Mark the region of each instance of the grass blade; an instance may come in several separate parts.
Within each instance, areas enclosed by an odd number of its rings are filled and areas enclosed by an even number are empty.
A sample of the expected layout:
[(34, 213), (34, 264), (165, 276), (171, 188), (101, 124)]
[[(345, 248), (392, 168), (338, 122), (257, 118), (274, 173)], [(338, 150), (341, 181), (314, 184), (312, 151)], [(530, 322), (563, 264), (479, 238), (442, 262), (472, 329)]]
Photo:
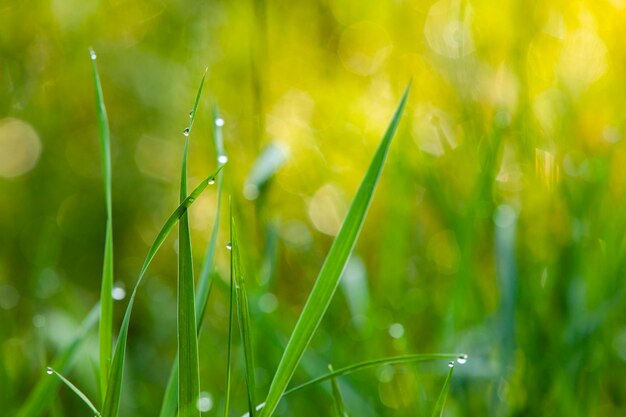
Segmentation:
[(246, 375), (246, 380), (248, 395), (249, 412), (251, 417), (255, 417), (255, 407), (256, 403), (255, 396), (256, 387), (254, 358), (250, 326), (250, 315), (245, 280), (241, 265), (241, 254), (239, 245), (236, 225), (232, 213), (232, 206), (231, 209), (230, 217), (231, 237), (231, 257), (234, 267), (234, 278), (236, 293), (238, 319), (244, 351)]
[[(184, 212), (179, 221), (179, 251), (178, 274), (178, 360), (179, 364), (178, 391), (178, 409), (180, 417), (199, 417), (200, 413), (196, 405), (199, 397), (199, 369), (198, 346), (195, 311), (195, 296), (191, 241), (188, 214)], [(185, 144), (181, 176), (180, 197), (181, 203), (186, 198), (187, 190), (187, 161), (189, 138)]]
[[(214, 265), (214, 257), (217, 245), (217, 240), (219, 228), (219, 223), (221, 215), (221, 198), (223, 186), (223, 171), (217, 174), (217, 205), (215, 218), (208, 247), (206, 251), (198, 282), (196, 298), (196, 313), (198, 332), (199, 334), (204, 317), (204, 315), (212, 287), (213, 282), (211, 278)], [(217, 164), (221, 165), (227, 162), (227, 158), (224, 151), (222, 131), (223, 122), (217, 120), (222, 120), (219, 116), (216, 106), (213, 106), (212, 116), (214, 141), (217, 157)]]
[[(34, 388), (31, 393), (18, 412), (16, 417), (37, 417), (41, 416), (54, 399), (59, 380), (54, 378), (49, 378), (48, 375), (43, 375)], [(86, 338), (86, 333), (97, 323), (99, 311), (99, 306), (95, 305), (81, 324), (79, 330), (74, 338), (57, 356), (52, 362), (52, 366), (64, 373), (69, 371), (73, 360)]]
[[(210, 241), (205, 254), (203, 263), (198, 281), (195, 306), (196, 310), (197, 334), (199, 335), (213, 283), (212, 276), (214, 256), (216, 249), (219, 226), (219, 222), (221, 215), (221, 198), (223, 186), (223, 172), (220, 171), (217, 175), (217, 203), (216, 216), (213, 225)], [(174, 361), (164, 395), (159, 417), (175, 417), (178, 409), (178, 352)], [(217, 122), (218, 118), (217, 110), (214, 106), (213, 113), (213, 121), (215, 146), (218, 157), (218, 166), (226, 162), (223, 144), (221, 123)], [(220, 161), (219, 155), (224, 156)]]
[[(347, 375), (360, 371), (376, 367), (387, 365), (395, 365), (438, 360), (447, 359), (467, 360), (467, 354), (451, 353), (437, 353), (435, 354), (415, 354), (386, 357), (361, 362), (341, 368), (320, 376), (288, 390), (283, 394), (281, 398), (295, 393), (328, 380)], [(265, 403), (257, 405), (256, 409), (260, 410), (264, 407)]]
[(406, 89), (397, 109), (353, 200), (339, 232), (332, 245), (289, 341), (272, 382), (266, 400), (266, 406), (261, 413), (261, 417), (270, 417), (274, 411), (320, 322), (325, 313), (338, 285), (340, 276), (353, 249), (361, 229), (382, 169), (390, 144), (400, 120), (410, 87), (410, 83)]
[(432, 417), (442, 417), (446, 399), (449, 391), (451, 379), (454, 367), (454, 362), (449, 362), (449, 370), (445, 380), (441, 391), (432, 414)]
[(98, 417), (100, 416), (100, 412), (98, 410), (84, 393), (65, 377), (49, 366), (46, 371), (48, 375), (54, 374), (74, 392), (93, 412)]
[[(200, 413), (196, 405), (199, 397), (199, 365), (195, 297), (192, 250), (188, 214), (184, 213), (181, 217), (179, 223), (179, 251), (178, 274), (178, 312), (177, 316), (178, 348), (178, 413), (180, 417), (199, 417)], [(189, 137), (196, 117), (202, 91), (208, 69), (207, 67), (202, 78), (190, 116), (190, 124), (184, 133), (187, 138), (185, 145), (181, 172), (180, 201), (184, 201), (187, 196), (187, 163), (189, 143)]]
[(347, 375), (370, 368), (388, 365), (395, 365), (438, 360), (447, 359), (451, 359), (468, 356), (464, 354), (448, 353), (442, 353), (440, 354), (415, 354), (387, 357), (370, 360), (350, 365), (333, 371), (290, 389), (285, 392), (284, 396), (289, 395), (316, 384), (341, 376)]
[(133, 306), (137, 291), (142, 281), (146, 271), (156, 253), (180, 218), (200, 195), (208, 185), (214, 182), (214, 178), (221, 170), (224, 166), (219, 166), (215, 172), (203, 180), (169, 217), (158, 234), (148, 252), (144, 261), (124, 315), (113, 358), (108, 383), (107, 391), (102, 412), (103, 417), (116, 417), (118, 412), (120, 397), (128, 329)]
[[(335, 410), (338, 417), (349, 417), (348, 413), (347, 413), (346, 409), (336, 378), (331, 378), (331, 382), (334, 401), (335, 406)], [(330, 363), (328, 367), (331, 374), (334, 370)]]
[[(224, 417), (228, 417), (229, 412), (230, 396), (231, 382), (232, 350), (233, 328), (234, 327), (233, 312), (235, 300), (234, 266), (232, 246), (232, 242), (227, 245), (230, 249), (230, 285), (229, 308), (229, 326), (227, 348), (227, 367), (226, 372), (225, 395)], [(232, 204), (229, 198), (229, 205), (230, 209), (229, 218), (232, 218)], [(230, 236), (232, 240), (232, 220), (230, 226)]]
[(107, 115), (96, 60), (96, 53), (90, 49), (90, 54), (92, 65), (96, 99), (98, 123), (105, 193), (106, 215), (106, 233), (101, 287), (99, 337), (100, 387), (101, 398), (103, 402), (106, 394), (108, 376), (112, 353), (113, 302), (112, 294), (113, 278), (113, 241), (112, 218), (111, 173), (111, 163), (110, 134)]

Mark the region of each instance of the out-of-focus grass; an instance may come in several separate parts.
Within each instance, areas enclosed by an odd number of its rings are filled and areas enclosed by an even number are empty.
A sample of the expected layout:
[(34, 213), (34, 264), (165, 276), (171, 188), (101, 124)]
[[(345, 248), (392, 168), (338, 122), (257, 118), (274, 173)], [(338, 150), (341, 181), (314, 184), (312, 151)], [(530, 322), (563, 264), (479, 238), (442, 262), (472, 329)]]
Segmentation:
[[(296, 4), (211, 2), (161, 4), (149, 1), (85, 3), (56, 0), (52, 2), (10, 2), (0, 6), (0, 382), (0, 403), (11, 416), (21, 405), (48, 363), (72, 338), (78, 323), (99, 297), (105, 210), (87, 47), (97, 49), (112, 133), (113, 206), (117, 287), (131, 287), (149, 245), (177, 197), (183, 115), (189, 112), (199, 74), (209, 65), (206, 90), (220, 105), (231, 166), (224, 188), (239, 196), (261, 151), (273, 143), (286, 158), (253, 200), (241, 205), (240, 238), (245, 243), (250, 307), (259, 393), (264, 393), (311, 285), (406, 80), (413, 76), (413, 91), (399, 135), (355, 253), (362, 265), (351, 270), (367, 299), (362, 317), (339, 292), (293, 379), (295, 385), (325, 372), (327, 363), (348, 364), (369, 358), (418, 352), (461, 351), (472, 354), (466, 366), (456, 368), (445, 409), (452, 415), (624, 415), (626, 328), (620, 315), (624, 307), (624, 196), (624, 66), (626, 51), (621, 34), (625, 10), (620, 0), (551, 4), (506, 0), (494, 6), (485, 2), (351, 2), (302, 1)], [(175, 352), (175, 241), (167, 240), (133, 312), (123, 408), (136, 415), (156, 415), (170, 368)], [(341, 380), (342, 395), (351, 416), (431, 414), (445, 374), (441, 367), (399, 365), (353, 375)], [(227, 234), (218, 235), (215, 288), (200, 338), (201, 390), (212, 397), (212, 414), (222, 407), (225, 363), (229, 304)], [(208, 105), (198, 118), (190, 154), (190, 183), (197, 183), (213, 165), (210, 113)], [(189, 212), (195, 260), (202, 260), (216, 213), (216, 191), (209, 190)], [(329, 385), (296, 395), (281, 402), (277, 415), (330, 415), (333, 403)], [(98, 398), (97, 347), (91, 339), (69, 376), (91, 398)], [(67, 389), (60, 391), (55, 407), (59, 416), (85, 410)], [(120, 324), (126, 301), (114, 302), (114, 329)], [(233, 398), (245, 398), (244, 383), (233, 379)], [(241, 376), (244, 363), (235, 359), (233, 373)], [(246, 404), (235, 403), (231, 413), (245, 412)]]

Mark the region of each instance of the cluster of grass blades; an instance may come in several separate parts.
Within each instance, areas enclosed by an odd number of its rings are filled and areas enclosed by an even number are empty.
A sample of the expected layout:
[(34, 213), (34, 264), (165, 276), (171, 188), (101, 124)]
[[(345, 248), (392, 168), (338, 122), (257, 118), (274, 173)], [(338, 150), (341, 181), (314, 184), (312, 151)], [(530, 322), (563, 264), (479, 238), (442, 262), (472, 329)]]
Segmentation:
[[(113, 348), (113, 308), (111, 292), (113, 285), (113, 255), (110, 138), (105, 106), (96, 63), (96, 54), (91, 50), (103, 168), (107, 214), (101, 300), (85, 320), (74, 340), (60, 354), (45, 372), (58, 378), (42, 378), (19, 412), (17, 417), (36, 417), (41, 415), (50, 404), (60, 381), (68, 386), (96, 416), (118, 417), (128, 332), (131, 315), (138, 289), (152, 260), (174, 226), (178, 223), (179, 237), (177, 334), (178, 350), (163, 397), (159, 417), (200, 417), (197, 403), (200, 393), (198, 338), (213, 284), (212, 275), (221, 207), (224, 174), (222, 170), (228, 159), (224, 150), (221, 127), (224, 123), (214, 105), (212, 111), (214, 144), (216, 149), (216, 170), (204, 179), (191, 193), (187, 194), (187, 160), (190, 137), (201, 99), (206, 73), (202, 78), (190, 116), (189, 126), (184, 130), (185, 142), (181, 172), (179, 205), (168, 218), (149, 249), (134, 286)], [(379, 366), (451, 359), (450, 367), (432, 416), (441, 416), (449, 389), (454, 362), (464, 363), (468, 356), (464, 354), (418, 354), (388, 357), (365, 361), (336, 369), (329, 365), (329, 372), (288, 390), (289, 382), (329, 306), (361, 230), (394, 135), (400, 121), (411, 85), (406, 89), (339, 230), (283, 353), (264, 402), (257, 404), (254, 356), (250, 311), (242, 259), (244, 249), (238, 237), (234, 203), (229, 201), (230, 249), (230, 273), (229, 320), (224, 407), (224, 417), (230, 413), (232, 353), (235, 323), (239, 329), (242, 344), (249, 417), (272, 417), (281, 398), (325, 381), (330, 381), (335, 413), (339, 417), (349, 416), (337, 379), (348, 374)], [(194, 279), (188, 209), (207, 187), (217, 181), (217, 213), (197, 284)], [(94, 402), (65, 376), (87, 333), (95, 324), (100, 316), (99, 333), (100, 358), (99, 375), (100, 402)]]

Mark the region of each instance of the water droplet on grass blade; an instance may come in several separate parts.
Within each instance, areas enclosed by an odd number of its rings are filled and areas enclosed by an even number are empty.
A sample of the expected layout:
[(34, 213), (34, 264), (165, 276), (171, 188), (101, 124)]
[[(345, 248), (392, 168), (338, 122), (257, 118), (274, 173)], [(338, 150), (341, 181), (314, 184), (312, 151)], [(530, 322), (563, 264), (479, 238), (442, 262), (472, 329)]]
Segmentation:
[(193, 111), (190, 111), (189, 113), (189, 117), (192, 118), (193, 116)]
[(448, 363), (448, 367), (453, 368), (455, 365), (454, 361), (452, 361)]
[(218, 162), (221, 164), (226, 164), (224, 163), (228, 162), (228, 157), (225, 155), (221, 155), (219, 156), (218, 157)]
[(468, 356), (467, 354), (463, 354), (458, 357), (456, 361), (457, 363), (462, 365), (466, 363), (467, 361)]
[(52, 375), (54, 372), (52, 368), (48, 367), (46, 368), (46, 372), (48, 375)]
[(97, 56), (97, 55), (93, 49), (90, 49), (90, 59), (92, 60), (96, 60)]
[(214, 178), (210, 178), (212, 179), (209, 179), (208, 183), (209, 185), (213, 185), (215, 183), (215, 179)]
[(229, 242), (226, 244), (226, 248), (229, 250), (233, 249), (232, 248), (232, 244), (233, 243)]
[(189, 136), (190, 130), (189, 128), (185, 128), (183, 132), (184, 136)]
[(225, 124), (224, 119), (220, 118), (217, 118), (215, 121), (216, 126), (222, 127)]
[(197, 402), (197, 409), (201, 412), (206, 412), (210, 411), (213, 407), (213, 400), (211, 396), (208, 392), (201, 392), (199, 398)]
[(113, 299), (119, 301), (124, 299), (126, 295), (126, 292), (122, 284), (116, 284), (112, 289), (111, 293)]

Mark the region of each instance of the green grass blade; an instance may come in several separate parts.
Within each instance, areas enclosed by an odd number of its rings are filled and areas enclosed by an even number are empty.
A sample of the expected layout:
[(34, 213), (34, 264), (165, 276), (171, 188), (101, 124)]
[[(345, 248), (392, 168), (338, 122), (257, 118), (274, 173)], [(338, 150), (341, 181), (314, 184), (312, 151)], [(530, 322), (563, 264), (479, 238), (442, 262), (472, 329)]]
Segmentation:
[(96, 99), (98, 124), (105, 192), (106, 216), (106, 232), (101, 289), (99, 335), (100, 385), (101, 398), (103, 402), (106, 393), (108, 376), (112, 353), (113, 302), (112, 294), (113, 278), (113, 241), (112, 218), (111, 173), (111, 163), (110, 134), (107, 114), (94, 50), (90, 50), (90, 54), (92, 65)]
[[(214, 258), (217, 245), (217, 241), (221, 214), (221, 198), (223, 187), (223, 171), (217, 175), (217, 203), (216, 214), (209, 243), (205, 255), (198, 282), (196, 300), (196, 315), (199, 333), (208, 301), (212, 287), (212, 273), (214, 265)], [(224, 151), (222, 131), (222, 124), (217, 120), (222, 120), (219, 116), (215, 105), (212, 112), (213, 130), (213, 134), (218, 166), (226, 162), (227, 158)]]
[(266, 400), (266, 406), (261, 413), (261, 417), (271, 417), (278, 403), (328, 307), (338, 285), (340, 276), (353, 249), (361, 229), (382, 169), (390, 144), (400, 120), (410, 86), (408, 85), (397, 109), (353, 200), (339, 232), (334, 241), (288, 343), (271, 384)]
[[(338, 417), (349, 417), (349, 416), (346, 410), (345, 404), (338, 385), (336, 378), (331, 378), (331, 382), (333, 397), (334, 398), (335, 410)], [(328, 367), (331, 374), (334, 370), (330, 363)]]
[[(44, 374), (21, 407), (16, 417), (40, 417), (51, 404), (55, 398), (56, 390), (59, 384), (59, 380), (55, 378), (51, 378)], [(98, 319), (100, 307), (96, 305), (82, 322), (78, 331), (74, 338), (56, 357), (52, 362), (52, 366), (64, 373), (69, 371), (74, 358), (85, 340), (87, 332), (95, 325)]]
[(200, 99), (205, 81), (208, 70), (207, 66), (204, 73), (197, 91), (196, 96), (193, 107), (189, 115), (190, 117), (190, 122), (188, 128), (184, 132), (185, 136), (189, 136), (191, 132), (197, 114), (197, 110), (199, 105)]
[(50, 375), (54, 374), (74, 392), (89, 408), (93, 411), (95, 415), (99, 417), (100, 413), (98, 410), (84, 393), (70, 381), (51, 367), (48, 367), (46, 372)]
[(133, 306), (137, 291), (142, 281), (146, 271), (156, 253), (180, 218), (200, 195), (208, 185), (215, 181), (215, 177), (221, 170), (224, 166), (219, 166), (215, 172), (203, 180), (169, 217), (155, 239), (146, 256), (125, 312), (113, 357), (108, 383), (108, 387), (102, 412), (103, 417), (116, 417), (118, 412), (120, 397), (128, 329)]
[[(199, 336), (204, 317), (206, 308), (213, 284), (212, 275), (215, 251), (216, 251), (219, 226), (219, 222), (221, 215), (221, 198), (223, 187), (223, 172), (217, 173), (217, 203), (216, 216), (213, 225), (210, 241), (205, 254), (197, 286), (196, 295), (196, 311), (197, 333)], [(175, 417), (178, 406), (178, 352), (171, 369), (169, 378), (164, 395), (159, 417)], [(217, 123), (218, 115), (217, 110), (214, 106), (213, 113), (214, 139), (216, 151), (219, 166), (225, 162), (224, 158), (220, 161), (219, 156), (224, 155), (221, 123)]]
[(431, 417), (442, 417), (445, 404), (449, 390), (450, 386), (451, 379), (454, 367), (454, 362), (450, 362), (449, 367), (450, 367), (437, 401)]
[[(229, 413), (231, 382), (232, 352), (233, 329), (234, 325), (233, 314), (235, 299), (234, 264), (234, 257), (232, 249), (232, 243), (228, 243), (228, 247), (230, 250), (230, 285), (229, 308), (229, 326), (227, 348), (227, 361), (226, 372), (225, 395), (224, 417), (228, 417)], [(230, 210), (229, 215), (229, 219), (232, 219), (232, 203), (229, 197), (229, 206)], [(229, 232), (231, 240), (232, 238), (232, 221), (229, 222), (230, 228)]]
[(292, 394), (309, 387), (334, 378), (351, 374), (363, 370), (386, 365), (395, 365), (438, 360), (447, 359), (454, 359), (462, 356), (465, 357), (468, 355), (452, 353), (442, 353), (440, 354), (415, 354), (387, 357), (370, 360), (350, 365), (333, 371), (290, 389), (285, 392), (284, 396)]
[[(199, 368), (198, 345), (195, 311), (195, 296), (191, 241), (188, 214), (184, 212), (179, 221), (179, 251), (178, 274), (178, 360), (179, 364), (178, 391), (178, 405), (179, 417), (199, 417), (200, 413), (197, 407), (197, 403), (199, 396)], [(189, 139), (186, 140), (181, 175), (180, 197), (181, 203), (186, 198), (187, 190), (187, 160)]]
[(232, 206), (231, 209), (230, 217), (231, 237), (231, 252), (234, 263), (234, 272), (236, 293), (237, 305), (237, 314), (241, 336), (243, 343), (245, 362), (247, 391), (250, 417), (254, 417), (256, 403), (255, 396), (256, 386), (254, 358), (250, 325), (250, 317), (247, 293), (245, 280), (241, 264), (241, 255), (237, 232), (237, 228), (232, 213)]

